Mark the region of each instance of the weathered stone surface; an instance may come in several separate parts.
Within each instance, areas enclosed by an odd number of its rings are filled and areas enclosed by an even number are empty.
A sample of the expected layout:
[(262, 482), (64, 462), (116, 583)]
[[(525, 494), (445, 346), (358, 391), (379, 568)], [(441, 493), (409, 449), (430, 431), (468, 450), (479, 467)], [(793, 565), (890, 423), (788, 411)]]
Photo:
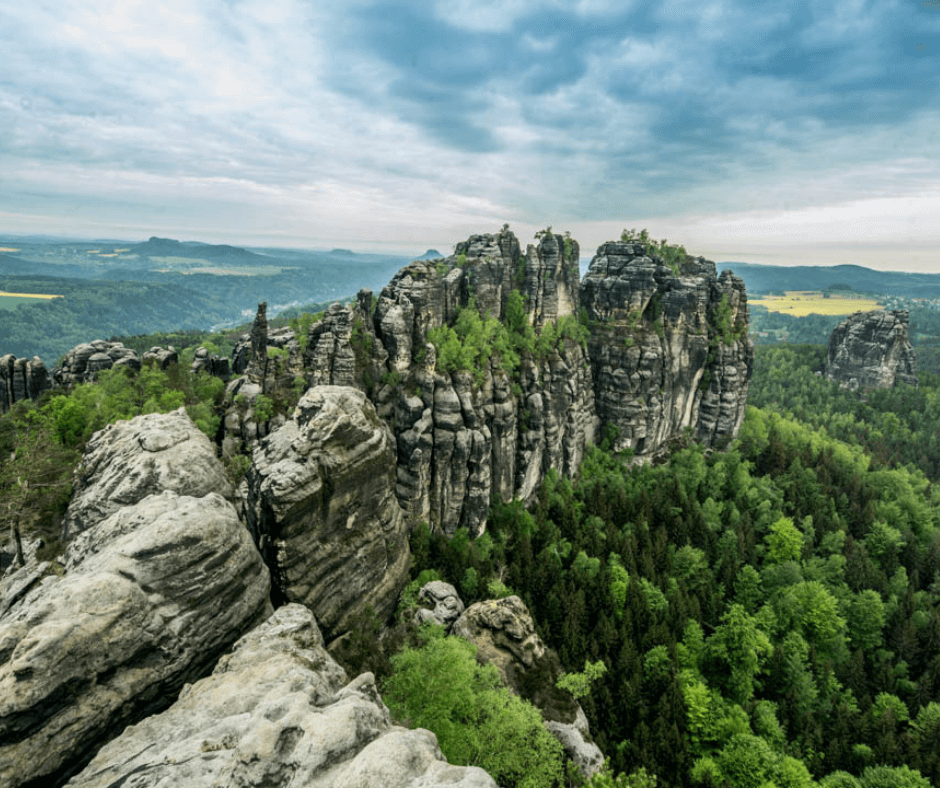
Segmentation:
[(530, 613), (519, 597), (511, 596), (503, 599), (479, 602), (466, 609), (452, 626), (451, 633), (476, 645), (478, 660), (496, 666), (504, 683), (514, 692), (530, 701), (541, 710), (547, 727), (560, 742), (569, 758), (588, 776), (600, 769), (604, 762), (603, 754), (591, 739), (587, 720), (580, 706), (567, 691), (558, 689), (555, 685), (562, 671), (556, 654), (547, 648), (536, 632)]
[(416, 622), (421, 623), (432, 623), (448, 628), (453, 624), (464, 611), (465, 607), (456, 590), (451, 584), (440, 581), (432, 581), (421, 588), (418, 595), (419, 602), (427, 606), (416, 611)]
[(13, 603), (0, 619), (0, 784), (13, 788), (23, 785), (48, 785), (84, 764), (101, 743), (118, 734), (124, 726), (168, 705), (183, 684), (201, 675), (240, 634), (270, 614), (268, 573), (232, 505), (216, 493), (198, 499), (164, 491), (121, 509), (86, 531), (67, 548), (65, 577), (48, 576)]
[(142, 365), (136, 351), (126, 347), (120, 342), (111, 342), (103, 340), (95, 340), (89, 343), (77, 345), (63, 356), (62, 366), (54, 369), (52, 375), (55, 385), (67, 388), (77, 383), (95, 381), (98, 372), (117, 366), (125, 366), (138, 371)]
[(406, 579), (409, 554), (406, 523), (394, 495), (395, 458), (393, 437), (362, 392), (348, 387), (321, 386), (310, 389), (302, 396), (292, 419), (267, 437), (255, 448), (248, 476), (247, 521), (273, 573), (279, 594), (287, 601), (300, 602), (312, 608), (325, 632), (332, 638), (346, 632), (353, 618), (370, 605), (381, 617), (389, 614)]
[(172, 345), (165, 348), (155, 346), (143, 354), (142, 361), (147, 362), (152, 361), (158, 364), (162, 370), (166, 370), (171, 364), (178, 363), (178, 353)]
[(200, 347), (195, 351), (193, 360), (191, 364), (191, 371), (195, 373), (202, 372), (227, 380), (230, 376), (229, 360), (210, 353), (208, 349), (204, 347)]
[(17, 358), (10, 353), (0, 357), (0, 413), (8, 411), (15, 403), (28, 398), (34, 400), (38, 399), (41, 393), (51, 387), (52, 381), (44, 364), (40, 358), (35, 356), (28, 360), (24, 358)]
[(597, 414), (602, 424), (619, 429), (615, 448), (630, 448), (640, 455), (651, 455), (686, 434), (708, 445), (732, 438), (742, 421), (753, 360), (753, 348), (747, 336), (748, 315), (743, 281), (726, 271), (718, 279), (713, 262), (690, 256), (676, 273), (656, 257), (647, 257), (642, 244), (616, 242), (601, 245), (581, 286), (581, 302), (593, 324), (589, 345)]
[(450, 766), (443, 760), (433, 734), (422, 729), (411, 731), (392, 726), (371, 674), (364, 674), (347, 683), (345, 672), (329, 656), (313, 616), (306, 608), (293, 604), (279, 608), (270, 619), (243, 637), (208, 677), (185, 689), (176, 703), (165, 712), (126, 729), (122, 735), (103, 748), (85, 770), (68, 784), (85, 788), (112, 788), (117, 785), (171, 785), (177, 788), (209, 788), (216, 785), (309, 788), (361, 788), (366, 785), (387, 788), (433, 788), (456, 785), (465, 788), (496, 788), (491, 778), (479, 768)]
[(190, 420), (184, 408), (167, 414), (151, 414), (112, 424), (92, 436), (87, 445), (84, 457), (75, 479), (73, 495), (65, 519), (65, 533), (69, 536), (85, 530), (122, 507), (130, 505), (154, 493), (171, 490), (179, 494), (201, 497), (213, 491), (231, 499), (232, 490), (212, 443)]
[(267, 352), (267, 338), (268, 330), (266, 312), (266, 302), (262, 302), (258, 306), (257, 312), (250, 331), (250, 344), (251, 352), (245, 373), (251, 380), (256, 382), (264, 380), (268, 361)]
[(907, 310), (877, 310), (868, 312), (856, 312), (838, 325), (829, 338), (825, 376), (850, 388), (890, 388), (901, 382), (914, 386), (918, 385), (916, 373), (916, 354), (910, 342), (908, 331), (909, 318)]

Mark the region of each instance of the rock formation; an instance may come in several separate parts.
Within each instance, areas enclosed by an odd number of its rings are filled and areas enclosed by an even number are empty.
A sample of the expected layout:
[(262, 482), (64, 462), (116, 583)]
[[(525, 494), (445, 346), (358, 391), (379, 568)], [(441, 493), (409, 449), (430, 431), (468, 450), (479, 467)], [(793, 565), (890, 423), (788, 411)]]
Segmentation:
[[(223, 479), (217, 458), (190, 453), (191, 444), (206, 440), (191, 422), (185, 435), (182, 412), (165, 416), (145, 416), (107, 428), (92, 441), (85, 459), (91, 470), (83, 492), (73, 503), (73, 538), (65, 551), (63, 575), (37, 576), (36, 567), (28, 565), (2, 580), (0, 594), (0, 781), (4, 786), (49, 785), (83, 765), (102, 743), (148, 714), (166, 707), (184, 683), (202, 675), (238, 636), (270, 615), (270, 576), (232, 504), (203, 485), (208, 479)], [(184, 489), (182, 494), (166, 489), (156, 492), (162, 481)], [(201, 479), (192, 465), (180, 474), (180, 467), (199, 462)]]
[(366, 785), (387, 788), (495, 788), (495, 782), (480, 768), (451, 766), (444, 761), (433, 734), (425, 730), (407, 730), (391, 725), (387, 709), (378, 695), (372, 674), (363, 674), (351, 682), (323, 647), (323, 639), (309, 609), (293, 604), (279, 608), (269, 620), (239, 640), (231, 653), (220, 660), (212, 675), (185, 689), (173, 707), (130, 728), (100, 751), (95, 759), (68, 785), (97, 788), (136, 784), (134, 775), (146, 774), (147, 785), (165, 784), (183, 788), (201, 788), (213, 785), (254, 786), (302, 786), (306, 788), (359, 788)]
[(852, 389), (891, 388), (901, 382), (917, 387), (918, 383), (916, 372), (916, 356), (908, 335), (908, 312), (904, 310), (876, 310), (868, 312), (856, 312), (838, 325), (831, 334), (828, 345), (826, 365), (826, 377)]
[[(511, 596), (503, 599), (483, 601), (470, 606), (451, 624), (450, 633), (469, 641), (477, 647), (477, 660), (496, 666), (505, 685), (515, 693), (530, 701), (542, 711), (546, 726), (561, 743), (568, 757), (589, 777), (604, 765), (603, 754), (591, 738), (588, 722), (581, 707), (568, 692), (555, 686), (561, 672), (558, 656), (546, 646), (537, 633), (529, 611), (519, 597)], [(445, 590), (438, 587), (430, 590), (428, 596), (435, 597)]]
[(419, 591), (418, 601), (425, 606), (418, 609), (415, 618), (417, 624), (433, 623), (448, 629), (452, 626), (464, 611), (465, 607), (456, 590), (451, 584), (441, 581), (432, 581), (423, 586)]
[(110, 342), (102, 340), (96, 340), (90, 343), (78, 345), (63, 356), (62, 366), (53, 370), (53, 377), (57, 386), (68, 387), (78, 383), (94, 380), (97, 372), (117, 366), (127, 366), (138, 371), (141, 365), (136, 351), (126, 347), (120, 342)]
[(87, 444), (81, 465), (75, 479), (73, 493), (65, 519), (66, 538), (85, 530), (122, 507), (131, 505), (150, 495), (167, 490), (183, 495), (202, 497), (213, 491), (231, 499), (232, 490), (211, 442), (190, 420), (184, 408), (167, 414), (152, 414), (114, 423), (94, 434)]
[(27, 399), (37, 399), (41, 393), (51, 387), (52, 382), (45, 365), (39, 357), (35, 356), (31, 359), (17, 358), (11, 354), (0, 357), (0, 413), (8, 411), (16, 402)]
[(593, 326), (589, 343), (597, 414), (601, 422), (618, 430), (615, 448), (630, 448), (638, 455), (655, 453), (672, 439), (688, 433), (695, 439), (709, 445), (733, 437), (742, 421), (753, 360), (753, 349), (747, 337), (748, 313), (743, 282), (728, 271), (718, 278), (713, 262), (689, 256), (676, 272), (658, 258), (647, 256), (642, 243), (605, 243), (599, 249), (581, 286), (581, 301)]
[(199, 347), (195, 352), (191, 367), (193, 373), (204, 372), (227, 381), (230, 376), (229, 360), (210, 353), (208, 349), (204, 347)]
[(257, 445), (248, 475), (246, 519), (273, 574), (277, 594), (286, 601), (303, 603), (312, 609), (328, 637), (334, 637), (347, 630), (356, 614), (371, 606), (381, 618), (390, 614), (407, 577), (409, 555), (406, 522), (394, 494), (395, 457), (393, 436), (362, 392), (352, 388), (322, 386), (309, 389), (301, 398), (293, 417)]
[(144, 362), (152, 361), (158, 364), (162, 370), (166, 370), (172, 363), (178, 363), (178, 354), (173, 346), (169, 346), (168, 348), (154, 347), (144, 353), (143, 358)]

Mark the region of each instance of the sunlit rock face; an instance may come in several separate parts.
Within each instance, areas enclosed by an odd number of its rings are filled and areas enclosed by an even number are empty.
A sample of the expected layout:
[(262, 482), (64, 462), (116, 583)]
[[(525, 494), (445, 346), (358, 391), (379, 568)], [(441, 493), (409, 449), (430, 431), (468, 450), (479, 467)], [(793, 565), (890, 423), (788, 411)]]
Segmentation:
[(102, 744), (119, 733), (124, 727), (169, 704), (185, 683), (202, 676), (239, 636), (271, 614), (270, 575), (232, 503), (216, 491), (231, 492), (208, 440), (182, 412), (143, 416), (108, 427), (91, 438), (81, 465), (85, 470), (69, 511), (72, 526), (60, 573), (45, 575), (30, 563), (0, 581), (0, 784), (11, 787), (53, 785), (84, 764)]
[(370, 672), (349, 681), (342, 668), (330, 657), (312, 612), (299, 604), (281, 606), (272, 617), (238, 641), (231, 653), (222, 658), (211, 675), (186, 688), (168, 710), (126, 729), (122, 735), (103, 748), (85, 770), (68, 784), (77, 788), (112, 788), (145, 779), (147, 785), (171, 785), (177, 788), (208, 788), (215, 785), (321, 788), (359, 788), (366, 785), (387, 788), (496, 788), (494, 781), (480, 768), (451, 766), (444, 760), (433, 734), (425, 730), (408, 730), (393, 725)]
[(901, 382), (914, 386), (919, 385), (916, 373), (916, 355), (909, 338), (909, 316), (906, 310), (875, 310), (868, 312), (856, 312), (838, 325), (831, 335), (828, 345), (826, 367), (826, 377), (850, 388), (890, 388)]
[(606, 243), (599, 248), (581, 286), (581, 302), (591, 323), (592, 335), (589, 343), (596, 411), (602, 424), (617, 428), (616, 448), (630, 448), (639, 455), (654, 454), (675, 438), (690, 437), (709, 445), (731, 439), (742, 422), (753, 360), (753, 348), (746, 333), (749, 321), (744, 283), (728, 271), (717, 277), (714, 262), (689, 256), (675, 272), (657, 257), (648, 256), (642, 243)]

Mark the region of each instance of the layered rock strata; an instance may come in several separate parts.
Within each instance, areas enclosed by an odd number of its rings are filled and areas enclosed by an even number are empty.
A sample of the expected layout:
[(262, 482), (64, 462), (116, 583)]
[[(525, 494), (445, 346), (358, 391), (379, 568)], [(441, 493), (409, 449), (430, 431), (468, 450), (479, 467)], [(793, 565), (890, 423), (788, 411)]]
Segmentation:
[(39, 357), (35, 356), (31, 359), (17, 358), (10, 353), (0, 357), (0, 413), (8, 411), (17, 402), (28, 399), (37, 400), (41, 393), (51, 387), (52, 381), (45, 365)]
[(909, 338), (909, 313), (905, 310), (877, 310), (868, 312), (856, 312), (837, 326), (830, 336), (827, 352), (826, 377), (852, 389), (891, 388), (901, 382), (917, 387), (918, 383), (916, 372), (916, 355)]
[(382, 619), (390, 614), (407, 576), (409, 554), (406, 521), (394, 495), (395, 452), (393, 435), (361, 391), (346, 387), (320, 386), (309, 389), (300, 400), (292, 419), (263, 439), (255, 449), (247, 481), (246, 520), (273, 574), (278, 598), (310, 606), (327, 635), (333, 637), (347, 631), (356, 615), (371, 607)]
[(166, 707), (182, 686), (205, 672), (235, 638), (270, 614), (269, 575), (231, 503), (214, 492), (198, 499), (167, 491), (123, 508), (88, 529), (66, 549), (64, 577), (49, 575), (21, 595), (0, 618), (0, 783), (8, 787), (49, 785), (85, 763), (100, 745), (146, 715)]
[(118, 366), (126, 366), (132, 369), (139, 370), (141, 366), (140, 360), (135, 350), (126, 347), (120, 342), (112, 342), (101, 340), (97, 340), (76, 346), (63, 356), (62, 365), (53, 371), (53, 379), (58, 386), (69, 387), (75, 384), (94, 380), (98, 372)]
[(425, 730), (407, 730), (391, 725), (388, 711), (377, 692), (372, 674), (363, 674), (351, 682), (327, 652), (313, 615), (304, 607), (293, 604), (279, 608), (268, 621), (243, 637), (208, 677), (185, 689), (176, 703), (165, 712), (126, 729), (122, 735), (103, 748), (89, 766), (68, 784), (85, 788), (111, 788), (118, 785), (131, 785), (144, 774), (147, 784), (194, 788), (212, 785), (253, 786), (294, 786), (300, 788), (359, 788), (366, 785), (387, 788), (496, 788), (492, 778), (479, 768), (451, 766), (444, 761), (433, 734)]
[(591, 323), (590, 352), (597, 414), (601, 422), (617, 429), (616, 448), (631, 448), (637, 455), (654, 454), (672, 439), (687, 435), (708, 445), (732, 438), (742, 422), (753, 360), (753, 348), (746, 334), (749, 320), (744, 283), (728, 271), (717, 277), (714, 262), (690, 257), (675, 272), (657, 257), (647, 255), (641, 243), (606, 243), (599, 248), (581, 287), (581, 302)]

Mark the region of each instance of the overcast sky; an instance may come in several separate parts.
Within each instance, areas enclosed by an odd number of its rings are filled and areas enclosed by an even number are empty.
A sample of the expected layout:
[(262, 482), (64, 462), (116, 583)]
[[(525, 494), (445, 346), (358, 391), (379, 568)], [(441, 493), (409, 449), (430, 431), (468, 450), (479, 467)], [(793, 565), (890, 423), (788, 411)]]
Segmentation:
[(142, 239), (154, 234), (201, 241), (422, 252), (430, 246), (445, 251), (472, 232), (496, 231), (507, 221), (524, 242), (543, 226), (570, 230), (586, 254), (627, 227), (645, 227), (712, 259), (811, 264), (850, 262), (876, 267), (940, 272), (940, 0), (804, 0), (757, 4), (740, 0), (646, 3), (623, 0), (388, 0), (204, 2), (200, 0), (8, 2), (0, 3), (0, 232)]

